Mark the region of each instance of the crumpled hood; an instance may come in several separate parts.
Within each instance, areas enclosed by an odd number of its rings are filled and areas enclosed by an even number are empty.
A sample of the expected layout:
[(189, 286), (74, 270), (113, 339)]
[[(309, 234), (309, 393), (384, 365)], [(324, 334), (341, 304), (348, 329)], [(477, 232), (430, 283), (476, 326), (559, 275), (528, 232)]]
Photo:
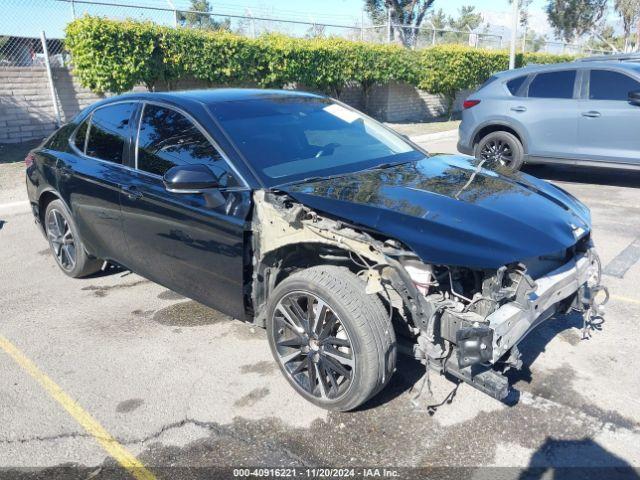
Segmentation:
[(574, 245), (578, 238), (592, 230), (589, 210), (572, 196), (548, 183), (526, 174), (478, 168), (478, 162), (471, 157), (440, 155), (380, 170), (371, 170), (313, 182), (279, 187), (298, 201), (313, 209), (396, 239), (407, 245), (426, 263), (484, 268), (497, 268), (508, 263), (559, 252)]

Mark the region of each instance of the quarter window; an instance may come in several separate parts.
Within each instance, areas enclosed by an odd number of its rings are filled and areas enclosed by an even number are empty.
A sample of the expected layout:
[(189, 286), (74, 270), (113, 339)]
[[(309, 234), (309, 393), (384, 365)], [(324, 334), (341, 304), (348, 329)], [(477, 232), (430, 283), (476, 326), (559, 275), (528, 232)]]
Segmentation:
[(616, 72), (604, 70), (592, 70), (590, 73), (589, 96), (590, 100), (610, 100), (627, 101), (629, 92), (640, 90), (640, 82), (637, 81), (626, 75)]
[(134, 103), (120, 103), (96, 109), (92, 114), (86, 153), (89, 156), (110, 162), (119, 163), (123, 162), (125, 146), (130, 135), (129, 124), (134, 107)]
[(525, 76), (521, 76), (513, 79), (509, 81), (506, 83), (507, 87), (511, 94), (515, 96), (527, 77), (526, 74)]
[(147, 172), (162, 176), (167, 170), (176, 165), (193, 164), (207, 164), (219, 178), (219, 184), (223, 187), (229, 187), (238, 186), (238, 182), (220, 153), (191, 121), (177, 111), (168, 108), (147, 104), (144, 108), (138, 136), (137, 168)]
[(567, 70), (545, 73), (541, 73), (537, 74), (529, 86), (529, 91), (528, 96), (534, 98), (545, 98), (568, 99), (573, 98), (574, 85), (576, 76), (576, 70)]

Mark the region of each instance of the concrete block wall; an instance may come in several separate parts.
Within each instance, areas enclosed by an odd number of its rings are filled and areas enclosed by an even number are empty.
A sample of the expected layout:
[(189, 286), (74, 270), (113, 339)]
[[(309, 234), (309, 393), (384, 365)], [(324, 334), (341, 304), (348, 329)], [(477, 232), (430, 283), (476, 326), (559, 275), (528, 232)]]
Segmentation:
[[(0, 67), (0, 143), (14, 143), (47, 136), (55, 129), (55, 116), (45, 67)], [(359, 85), (349, 85), (341, 92), (340, 100), (359, 109), (366, 109), (373, 117), (386, 122), (419, 122), (442, 116), (447, 108), (441, 96), (427, 93), (407, 84), (399, 83), (392, 84), (374, 87), (366, 103)], [(83, 88), (67, 68), (53, 68), (52, 72), (63, 123), (68, 121), (85, 107), (103, 98), (87, 89)], [(208, 88), (205, 82), (185, 79), (177, 84), (176, 89)], [(468, 92), (462, 92), (456, 102), (457, 111)], [(137, 87), (135, 91), (144, 91), (145, 87)], [(305, 88), (293, 85), (288, 88)]]
[[(445, 115), (447, 106), (445, 98), (441, 95), (435, 95), (405, 83), (393, 82), (386, 85), (377, 86), (372, 90), (368, 104), (368, 109), (371, 115), (381, 121), (403, 123), (427, 121)], [(458, 94), (454, 104), (454, 112), (459, 112), (462, 108), (462, 103), (470, 92), (464, 91)]]
[[(55, 129), (55, 114), (46, 71), (44, 67), (0, 67), (0, 142), (7, 143), (14, 143), (47, 136)], [(67, 121), (80, 111), (84, 107), (98, 100), (99, 96), (81, 87), (66, 68), (57, 68), (52, 71), (63, 122)]]

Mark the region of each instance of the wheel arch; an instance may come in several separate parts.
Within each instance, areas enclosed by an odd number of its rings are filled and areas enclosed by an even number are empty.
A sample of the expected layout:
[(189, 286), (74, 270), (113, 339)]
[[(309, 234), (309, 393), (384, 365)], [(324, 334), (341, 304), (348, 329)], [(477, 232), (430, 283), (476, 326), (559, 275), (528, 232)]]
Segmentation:
[(40, 223), (44, 231), (44, 217), (48, 206), (52, 201), (57, 200), (61, 200), (68, 207), (59, 193), (52, 189), (47, 189), (40, 193), (38, 200), (38, 214)]
[(526, 156), (528, 153), (528, 141), (522, 130), (518, 127), (510, 123), (503, 121), (490, 121), (478, 126), (472, 137), (472, 149), (488, 134), (499, 131), (504, 131), (512, 134), (520, 141), (523, 147)]

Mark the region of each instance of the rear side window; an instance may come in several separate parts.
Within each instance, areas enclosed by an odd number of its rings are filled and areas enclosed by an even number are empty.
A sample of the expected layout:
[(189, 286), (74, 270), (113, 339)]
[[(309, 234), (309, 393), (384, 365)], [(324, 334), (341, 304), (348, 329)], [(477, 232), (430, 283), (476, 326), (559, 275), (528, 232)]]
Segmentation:
[(589, 93), (589, 99), (594, 100), (610, 100), (627, 101), (629, 92), (634, 91), (640, 91), (640, 83), (628, 76), (621, 73), (604, 70), (591, 70), (590, 74)]
[(529, 86), (528, 96), (534, 98), (544, 98), (567, 99), (573, 98), (574, 86), (576, 75), (576, 70), (561, 71), (537, 74)]
[(193, 164), (207, 164), (218, 175), (220, 185), (224, 187), (238, 186), (238, 182), (220, 153), (191, 121), (177, 111), (168, 108), (147, 104), (144, 108), (138, 136), (137, 168), (147, 172), (162, 176), (167, 170), (176, 165)]
[(527, 77), (527, 75), (525, 75), (509, 80), (506, 84), (507, 88), (511, 94), (515, 96), (518, 92), (520, 88), (523, 84)]
[(74, 145), (80, 152), (84, 153), (85, 149), (86, 138), (88, 126), (88, 118), (80, 126), (76, 132), (74, 140)]
[(135, 107), (135, 103), (121, 103), (96, 109), (92, 114), (88, 140), (87, 144), (86, 155), (110, 162), (119, 163), (123, 163), (125, 145), (130, 134), (129, 124), (132, 113)]

